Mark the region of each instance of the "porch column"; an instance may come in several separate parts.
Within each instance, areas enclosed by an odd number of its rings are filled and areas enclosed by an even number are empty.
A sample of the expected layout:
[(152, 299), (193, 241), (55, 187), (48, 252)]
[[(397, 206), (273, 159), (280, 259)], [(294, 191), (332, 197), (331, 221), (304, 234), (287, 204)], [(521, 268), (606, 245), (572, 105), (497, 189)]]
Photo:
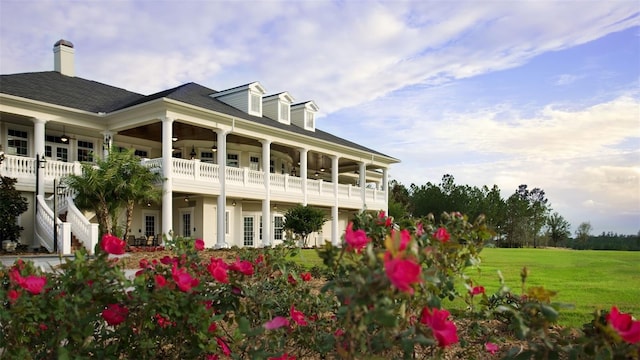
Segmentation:
[(366, 166), (364, 162), (360, 162), (359, 165), (359, 184), (361, 192), (361, 196), (362, 204), (361, 210), (365, 210), (367, 209), (366, 200), (366, 175)]
[(302, 205), (305, 206), (307, 205), (307, 163), (308, 149), (304, 148), (299, 149), (300, 153), (300, 172), (301, 182), (303, 197), (303, 201)]
[[(42, 159), (45, 153), (45, 125), (47, 121), (42, 119), (33, 118), (32, 120), (34, 125), (34, 150), (39, 159)], [(45, 175), (42, 169), (37, 165), (38, 161), (36, 159), (36, 163), (35, 167), (37, 172), (36, 177), (38, 180), (36, 187), (38, 190), (36, 195), (42, 195), (45, 193), (44, 186), (45, 181), (44, 176)]]
[(339, 217), (338, 182), (338, 168), (339, 156), (331, 156), (331, 176), (333, 185), (334, 203), (331, 210), (332, 221), (331, 230), (331, 241), (334, 246), (340, 246), (340, 235), (338, 226), (339, 221)]
[(382, 171), (383, 172), (382, 183), (381, 185), (384, 192), (385, 205), (385, 209), (384, 210), (387, 215), (388, 213), (388, 201), (389, 197), (388, 186), (388, 168), (383, 168)]
[(265, 140), (267, 139), (259, 141), (262, 143), (262, 163), (265, 191), (265, 197), (262, 201), (262, 227), (263, 231), (262, 236), (262, 245), (265, 247), (271, 247), (272, 241), (270, 207), (270, 150), (271, 140)]
[[(162, 234), (168, 238), (169, 240), (172, 228), (173, 205), (172, 200), (172, 163), (172, 149), (173, 147), (172, 142), (173, 124), (174, 120), (173, 118), (165, 117), (162, 121), (162, 165), (164, 181), (163, 181), (162, 204)], [(111, 144), (111, 139), (108, 143)]]
[[(104, 131), (106, 132), (102, 132), (103, 138), (103, 158), (105, 161), (108, 157), (112, 146), (114, 133), (110, 131)], [(165, 140), (164, 137), (164, 132), (163, 135), (163, 145)]]
[(227, 156), (226, 145), (226, 137), (229, 132), (228, 130), (216, 129), (217, 139), (217, 144), (218, 148), (217, 155), (217, 160), (219, 171), (220, 193), (217, 200), (217, 238), (215, 248), (217, 249), (224, 248), (228, 248), (226, 241), (226, 167)]

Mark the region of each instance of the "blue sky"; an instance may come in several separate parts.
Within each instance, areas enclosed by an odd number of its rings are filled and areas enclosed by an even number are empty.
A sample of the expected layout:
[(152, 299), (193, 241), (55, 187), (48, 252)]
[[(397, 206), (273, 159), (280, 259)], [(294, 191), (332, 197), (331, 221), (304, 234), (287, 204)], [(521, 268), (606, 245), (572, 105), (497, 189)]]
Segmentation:
[(391, 168), (390, 177), (406, 185), (440, 181), (443, 174), (453, 174), (458, 184), (499, 186), (506, 198), (521, 184), (544, 189), (553, 207), (575, 227), (588, 220), (597, 234), (606, 231), (634, 234), (640, 230), (640, 4), (636, 1), (370, 1), (110, 1), (0, 1), (0, 72), (4, 74), (53, 70), (52, 44), (62, 38), (75, 43), (77, 76), (148, 94), (192, 81), (219, 90), (259, 80), (270, 94), (288, 90), (297, 101), (314, 100), (321, 109), (318, 127), (402, 160)]

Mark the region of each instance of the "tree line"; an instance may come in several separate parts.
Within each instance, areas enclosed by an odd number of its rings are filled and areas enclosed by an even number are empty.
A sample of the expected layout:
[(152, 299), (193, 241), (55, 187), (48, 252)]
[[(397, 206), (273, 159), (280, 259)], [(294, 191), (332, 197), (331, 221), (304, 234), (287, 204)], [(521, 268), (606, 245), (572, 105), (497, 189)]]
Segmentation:
[[(571, 225), (562, 215), (553, 210), (543, 189), (522, 184), (507, 198), (503, 198), (497, 184), (490, 188), (485, 185), (481, 187), (457, 184), (453, 175), (445, 174), (439, 184), (429, 182), (423, 185), (410, 184), (409, 188), (394, 180), (389, 183), (389, 214), (401, 224), (406, 219), (423, 217), (432, 214), (439, 223), (441, 214), (456, 211), (466, 214), (472, 220), (483, 214), (486, 224), (496, 233), (492, 243), (500, 247), (525, 247), (558, 246), (588, 249), (600, 249), (593, 243), (599, 240), (590, 235), (591, 227), (587, 221), (578, 227), (575, 238), (571, 238)], [(630, 250), (640, 250), (629, 244), (636, 242), (640, 247), (640, 236), (631, 236), (618, 240), (607, 240), (608, 248)], [(622, 249), (619, 244), (625, 244)], [(600, 247), (605, 246), (599, 242)], [(618, 248), (613, 245), (618, 244)]]

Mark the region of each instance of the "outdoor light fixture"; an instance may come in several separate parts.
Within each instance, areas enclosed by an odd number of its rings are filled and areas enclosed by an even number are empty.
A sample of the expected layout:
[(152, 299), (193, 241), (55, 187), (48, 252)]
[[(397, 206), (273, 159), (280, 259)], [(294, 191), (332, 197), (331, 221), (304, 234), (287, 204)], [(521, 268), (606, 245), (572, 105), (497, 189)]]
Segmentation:
[(291, 176), (296, 176), (296, 170), (294, 166), (291, 171)]
[(232, 202), (232, 206), (236, 206), (236, 202), (234, 199)]
[(275, 210), (279, 209), (278, 208), (277, 204), (274, 204), (273, 209)]
[(324, 161), (324, 156), (322, 156), (321, 161), (321, 166), (320, 170), (321, 172), (325, 172)]
[(190, 154), (191, 158), (191, 160), (194, 160), (196, 156), (195, 148), (196, 147), (192, 146), (192, 150)]
[(216, 152), (217, 150), (217, 146), (215, 140), (211, 148), (212, 152)]
[(175, 142), (178, 140), (178, 137), (174, 135), (172, 137), (172, 141)]
[(0, 147), (0, 165), (5, 159), (5, 151), (4, 153), (3, 148), (1, 144)]
[(189, 197), (187, 194), (184, 199), (185, 202), (189, 202)]
[(63, 134), (60, 138), (60, 139), (63, 143), (67, 143), (69, 141), (69, 137), (65, 134), (65, 128), (63, 124)]

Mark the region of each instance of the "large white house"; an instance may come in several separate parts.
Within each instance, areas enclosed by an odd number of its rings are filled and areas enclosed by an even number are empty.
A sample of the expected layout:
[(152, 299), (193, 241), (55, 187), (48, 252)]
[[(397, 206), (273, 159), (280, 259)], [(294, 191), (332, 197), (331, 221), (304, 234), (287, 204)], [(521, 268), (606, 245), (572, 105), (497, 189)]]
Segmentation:
[(329, 240), (337, 244), (349, 218), (359, 210), (387, 210), (388, 169), (397, 159), (325, 132), (316, 127), (317, 105), (312, 101), (297, 102), (287, 91), (269, 95), (258, 81), (219, 92), (193, 82), (147, 96), (75, 76), (73, 44), (61, 39), (54, 46), (54, 71), (0, 75), (0, 144), (5, 155), (0, 167), (0, 175), (18, 178), (17, 187), (29, 201), (30, 208), (17, 219), (24, 228), (20, 241), (35, 248), (42, 246), (54, 252), (54, 237), (56, 251), (68, 254), (72, 235), (92, 250), (98, 235), (93, 214), (78, 211), (73, 202), (56, 184), (68, 173), (79, 173), (81, 162), (92, 162), (94, 156), (107, 156), (111, 146), (134, 149), (143, 162), (160, 170), (164, 178), (162, 202), (139, 205), (135, 210), (132, 231), (135, 238), (168, 235), (203, 238), (207, 247), (269, 246), (283, 240), (283, 213), (293, 205), (302, 204), (325, 209), (328, 220), (321, 232), (311, 235), (311, 246)]

